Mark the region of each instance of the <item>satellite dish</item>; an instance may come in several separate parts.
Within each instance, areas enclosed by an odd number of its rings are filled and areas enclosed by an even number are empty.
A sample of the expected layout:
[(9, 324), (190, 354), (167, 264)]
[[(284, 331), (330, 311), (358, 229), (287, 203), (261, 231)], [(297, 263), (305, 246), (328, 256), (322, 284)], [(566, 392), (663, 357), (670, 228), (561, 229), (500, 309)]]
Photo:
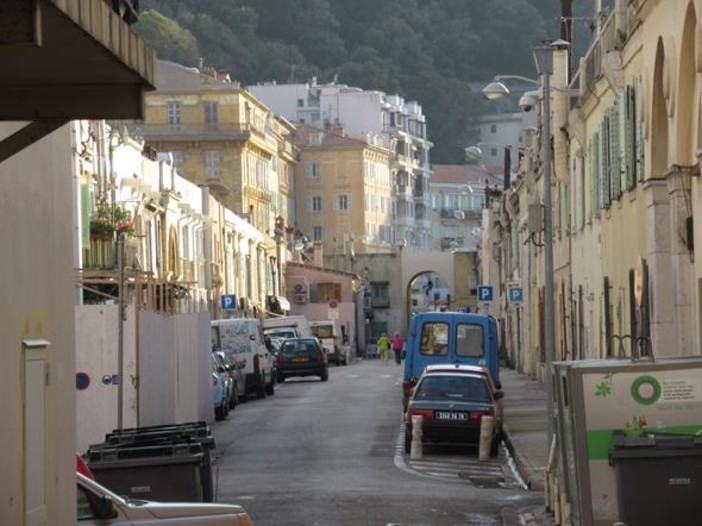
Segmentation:
[(457, 219), (465, 219), (465, 214), (463, 210), (456, 209), (455, 211), (454, 209), (454, 217)]

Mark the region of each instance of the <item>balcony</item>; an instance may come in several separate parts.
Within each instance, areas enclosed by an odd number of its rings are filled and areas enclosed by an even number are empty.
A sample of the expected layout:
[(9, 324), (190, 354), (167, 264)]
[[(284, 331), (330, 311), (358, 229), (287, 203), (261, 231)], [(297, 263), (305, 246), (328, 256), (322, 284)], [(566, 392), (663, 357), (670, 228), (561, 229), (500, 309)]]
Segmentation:
[(390, 308), (390, 298), (387, 296), (380, 296), (378, 297), (371, 297), (371, 308)]
[[(117, 251), (117, 242), (113, 239), (107, 239), (96, 237), (91, 237), (90, 246), (84, 253), (84, 257), (83, 268), (94, 270), (118, 270)], [(128, 240), (125, 244), (125, 268), (130, 269), (139, 267), (137, 254), (138, 242), (134, 240)]]
[(234, 140), (247, 141), (251, 136), (251, 127), (245, 123), (216, 123), (212, 124), (198, 123), (182, 123), (180, 124), (152, 124), (140, 125), (134, 128), (134, 134), (141, 137), (150, 142), (164, 142), (176, 140), (183, 141), (209, 141)]

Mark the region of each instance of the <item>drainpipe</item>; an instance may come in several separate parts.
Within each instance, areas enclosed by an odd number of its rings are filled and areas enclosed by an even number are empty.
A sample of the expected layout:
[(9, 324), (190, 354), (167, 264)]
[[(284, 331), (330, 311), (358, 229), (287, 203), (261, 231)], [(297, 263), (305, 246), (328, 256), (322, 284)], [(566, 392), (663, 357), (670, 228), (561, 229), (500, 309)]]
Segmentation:
[[(72, 222), (73, 268), (83, 268), (82, 253), (82, 239), (83, 235), (82, 222), (82, 216), (85, 211), (82, 208), (81, 171), (82, 162), (76, 153), (73, 158), (72, 166), (73, 176), (73, 197), (74, 201), (73, 206)], [(78, 143), (80, 142), (76, 137), (77, 133), (81, 133), (81, 122), (78, 121), (76, 130), (76, 123), (72, 127), (72, 151), (77, 152)], [(77, 286), (76, 291), (77, 296), (76, 300), (78, 305), (83, 305), (83, 289)]]
[(205, 261), (205, 287), (207, 291), (208, 301), (210, 304), (210, 312), (212, 312), (214, 297), (212, 293), (212, 233), (210, 217), (210, 192), (208, 187), (202, 187), (202, 202), (203, 228), (205, 239), (204, 238)]

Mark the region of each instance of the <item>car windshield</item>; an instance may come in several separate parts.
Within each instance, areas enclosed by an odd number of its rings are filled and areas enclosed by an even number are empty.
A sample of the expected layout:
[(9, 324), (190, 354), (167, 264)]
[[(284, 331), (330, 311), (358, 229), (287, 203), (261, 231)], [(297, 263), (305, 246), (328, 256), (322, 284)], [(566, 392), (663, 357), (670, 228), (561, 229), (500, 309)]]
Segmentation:
[(490, 397), (488, 389), (484, 379), (478, 376), (460, 375), (428, 375), (421, 379), (415, 390), (415, 400), (428, 400), (445, 401), (449, 400), (468, 401), (490, 403)]

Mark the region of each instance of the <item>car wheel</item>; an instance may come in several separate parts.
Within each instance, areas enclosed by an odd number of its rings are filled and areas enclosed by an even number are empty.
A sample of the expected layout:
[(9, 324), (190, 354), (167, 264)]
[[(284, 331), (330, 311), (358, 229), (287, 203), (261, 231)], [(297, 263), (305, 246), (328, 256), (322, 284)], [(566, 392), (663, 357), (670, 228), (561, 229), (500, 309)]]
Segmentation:
[(223, 404), (218, 407), (215, 408), (215, 420), (220, 421), (224, 419), (225, 417), (224, 408), (224, 404)]
[(262, 399), (266, 398), (266, 388), (265, 379), (262, 375), (259, 379), (259, 383), (257, 389), (257, 394), (258, 398)]
[(499, 446), (500, 442), (498, 438), (499, 437), (494, 437), (491, 442), (490, 451), (490, 457), (494, 458), (498, 456), (499, 454)]
[(320, 376), (321, 381), (323, 381), (323, 382), (328, 380), (328, 371), (326, 368)]
[(271, 381), (266, 386), (266, 393), (271, 396), (275, 394), (275, 377), (271, 375)]
[(239, 398), (238, 393), (236, 388), (234, 388), (232, 394), (230, 401), (230, 410), (234, 410), (238, 404), (238, 400)]

